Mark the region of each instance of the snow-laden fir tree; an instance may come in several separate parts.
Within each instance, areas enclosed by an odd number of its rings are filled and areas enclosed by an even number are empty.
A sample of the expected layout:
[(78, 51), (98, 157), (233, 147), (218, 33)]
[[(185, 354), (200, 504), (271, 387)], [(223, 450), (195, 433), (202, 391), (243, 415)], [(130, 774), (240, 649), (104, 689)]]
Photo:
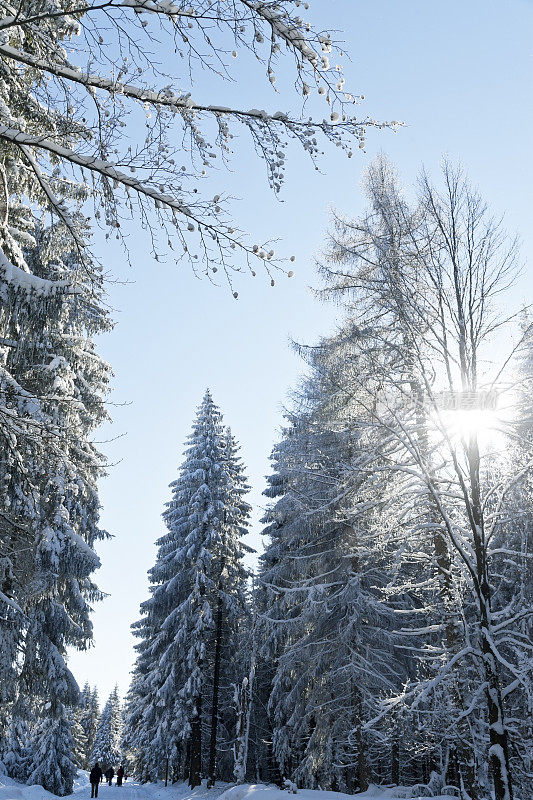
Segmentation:
[[(150, 571), (151, 597), (141, 606), (142, 618), (133, 628), (141, 640), (137, 647), (139, 654), (128, 699), (127, 728), (127, 745), (134, 753), (136, 766), (142, 774), (154, 776), (168, 758), (174, 775), (183, 769), (193, 787), (209, 769), (212, 777), (220, 772), (215, 761), (221, 750), (219, 736), (234, 736), (234, 718), (228, 720), (228, 710), (231, 706), (231, 683), (243, 679), (236, 658), (241, 630), (247, 614), (246, 599), (247, 572), (242, 562), (247, 546), (240, 540), (245, 534), (249, 508), (244, 498), (247, 488), (237, 446), (230, 432), (224, 428), (220, 412), (208, 390), (198, 410), (178, 479), (171, 484), (172, 498), (163, 514), (168, 531), (158, 542), (157, 561)], [(220, 767), (231, 775), (232, 760)], [(204, 730), (209, 730), (209, 741), (203, 735)]]
[[(89, 615), (92, 602), (101, 597), (90, 576), (99, 565), (93, 544), (104, 535), (98, 527), (99, 507), (96, 482), (103, 469), (103, 459), (89, 439), (94, 429), (106, 416), (103, 398), (110, 370), (95, 352), (92, 336), (108, 327), (107, 315), (101, 306), (101, 275), (87, 263), (81, 266), (60, 225), (43, 231), (28, 224), (19, 246), (25, 264), (31, 264), (35, 279), (26, 285), (3, 285), (4, 304), (0, 307), (1, 350), (0, 379), (0, 436), (3, 445), (0, 466), (1, 479), (2, 597), (9, 621), (3, 630), (3, 645), (0, 655), (2, 701), (16, 704), (21, 697), (43, 706), (55, 723), (47, 728), (46, 737), (64, 736), (65, 709), (78, 703), (78, 687), (65, 662), (67, 646), (85, 648), (93, 635)], [(50, 289), (54, 281), (77, 287), (75, 292), (60, 292)], [(56, 776), (50, 776), (50, 785), (56, 785)]]
[(78, 706), (70, 709), (70, 716), (71, 732), (74, 746), (73, 749), (73, 759), (78, 769), (82, 769), (85, 762), (85, 755), (87, 751), (87, 737), (83, 728), (80, 722), (80, 714), (81, 710)]
[(91, 767), (97, 760), (103, 771), (110, 767), (116, 768), (120, 765), (121, 757), (121, 746), (123, 721), (121, 705), (117, 687), (115, 687), (104, 707), (100, 716), (90, 759)]
[(33, 762), (31, 723), (35, 721), (33, 716), (25, 704), (17, 703), (16, 707), (11, 710), (10, 721), (3, 743), (2, 761), (7, 774), (12, 778), (22, 783), (26, 782), (29, 776)]
[(91, 688), (87, 681), (80, 695), (80, 700), (79, 705), (76, 709), (76, 716), (83, 731), (83, 739), (84, 745), (81, 754), (81, 768), (86, 770), (91, 768), (90, 759), (92, 752), (96, 735), (100, 713), (97, 687)]
[(88, 769), (94, 741), (99, 717), (97, 689), (92, 690), (87, 681), (79, 695), (79, 703), (71, 709), (71, 717), (72, 733), (75, 745), (75, 762), (80, 769)]
[(39, 784), (52, 793), (61, 796), (71, 794), (73, 783), (77, 773), (77, 767), (73, 760), (74, 750), (74, 742), (71, 731), (71, 725), (67, 710), (64, 705), (60, 704), (52, 709), (45, 707), (41, 721), (35, 727), (32, 738), (32, 760), (28, 784)]
[(217, 547), (213, 549), (213, 566), (217, 571), (213, 598), (214, 614), (214, 635), (208, 650), (208, 661), (213, 664), (212, 679), (212, 689), (207, 697), (206, 709), (210, 718), (209, 748), (207, 764), (208, 785), (213, 786), (217, 776), (231, 774), (234, 764), (232, 751), (235, 738), (235, 710), (231, 704), (234, 683), (243, 673), (243, 663), (241, 659), (241, 646), (243, 641), (248, 642), (249, 612), (247, 605), (247, 583), (248, 573), (243, 565), (243, 555), (254, 551), (241, 540), (246, 536), (250, 507), (244, 498), (249, 490), (246, 480), (244, 466), (239, 454), (240, 448), (229, 427), (224, 432), (224, 462), (228, 485), (226, 497), (220, 497), (225, 506), (223, 513), (223, 527)]
[[(151, 681), (153, 662), (151, 658), (150, 647), (154, 632), (148, 625), (148, 620), (145, 618), (132, 626), (135, 635), (143, 639), (135, 647), (138, 653), (132, 673), (132, 679), (126, 699), (125, 712), (124, 733), (122, 743), (122, 750), (134, 765), (136, 774), (142, 782), (147, 782), (159, 776), (161, 768), (161, 750), (153, 746), (154, 732), (158, 727), (158, 718), (162, 710), (155, 702), (155, 689)], [(177, 774), (181, 765), (180, 760), (181, 752), (180, 745), (176, 741), (176, 750), (172, 762), (172, 776)], [(171, 749), (165, 740), (163, 751), (163, 758), (171, 760)]]
[(379, 767), (371, 769), (371, 744), (364, 733), (364, 724), (377, 710), (380, 696), (400, 686), (405, 671), (390, 638), (395, 614), (383, 601), (380, 591), (387, 581), (383, 543), (376, 522), (380, 508), (379, 481), (369, 481), (365, 465), (378, 444), (365, 438), (368, 427), (366, 410), (349, 391), (338, 390), (339, 369), (345, 373), (361, 367), (352, 354), (349, 334), (345, 331), (306, 353), (313, 372), (299, 392), (297, 408), (289, 416), (283, 439), (273, 452), (275, 471), (266, 494), (275, 500), (266, 515), (268, 539), (260, 570), (263, 651), (274, 665), (269, 703), (275, 753), (281, 774), (301, 785), (350, 791), (367, 789), (369, 780), (388, 780), (387, 757), (382, 755)]

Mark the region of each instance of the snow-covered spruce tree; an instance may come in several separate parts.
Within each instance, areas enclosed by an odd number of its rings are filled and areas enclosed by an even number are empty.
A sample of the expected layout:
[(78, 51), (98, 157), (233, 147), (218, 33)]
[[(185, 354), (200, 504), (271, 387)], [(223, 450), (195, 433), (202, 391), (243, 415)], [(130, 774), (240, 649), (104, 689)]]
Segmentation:
[(79, 695), (79, 703), (71, 709), (71, 715), (72, 733), (75, 745), (74, 755), (77, 766), (81, 769), (88, 769), (90, 764), (90, 756), (92, 752), (95, 737), (98, 724), (99, 714), (97, 689), (92, 690), (87, 681)]
[(91, 688), (87, 681), (80, 695), (80, 703), (77, 712), (78, 719), (84, 735), (84, 748), (82, 753), (81, 768), (86, 770), (91, 768), (90, 759), (94, 745), (100, 713), (97, 687)]
[(250, 507), (244, 498), (249, 490), (242, 461), (239, 454), (240, 447), (228, 427), (224, 434), (224, 464), (228, 483), (226, 498), (220, 498), (225, 504), (222, 529), (216, 548), (212, 548), (214, 569), (212, 573), (216, 578), (214, 598), (214, 635), (208, 650), (208, 661), (213, 664), (212, 679), (212, 693), (207, 699), (206, 708), (210, 717), (210, 728), (208, 762), (208, 785), (213, 786), (218, 774), (230, 775), (233, 769), (232, 746), (235, 739), (235, 710), (231, 704), (234, 682), (241, 680), (244, 673), (242, 658), (242, 642), (248, 642), (249, 622), (247, 604), (247, 582), (248, 574), (243, 565), (244, 554), (252, 551), (241, 539), (246, 536)]
[(264, 651), (275, 665), (269, 707), (274, 733), (274, 749), (282, 774), (302, 785), (351, 791), (367, 789), (369, 780), (385, 780), (389, 777), (385, 764), (371, 764), (371, 744), (363, 733), (364, 722), (377, 710), (380, 696), (400, 686), (401, 662), (394, 663), (391, 630), (395, 613), (383, 603), (379, 590), (386, 582), (379, 528), (371, 523), (379, 503), (379, 484), (364, 487), (368, 477), (365, 468), (372, 442), (365, 441), (364, 410), (348, 392), (339, 390), (337, 371), (359, 368), (350, 357), (349, 337), (344, 333), (306, 351), (313, 372), (299, 393), (299, 399), (283, 439), (273, 452), (276, 470), (267, 493), (276, 499), (266, 518), (269, 542), (262, 560)]
[(9, 776), (22, 783), (26, 782), (29, 776), (33, 760), (31, 729), (31, 724), (35, 722), (34, 717), (23, 701), (19, 701), (10, 711), (10, 723), (3, 744), (2, 761)]
[[(102, 457), (88, 439), (96, 426), (107, 416), (103, 402), (109, 370), (95, 352), (92, 336), (108, 327), (107, 317), (101, 306), (101, 274), (87, 262), (81, 267), (62, 226), (41, 230), (28, 224), (23, 238), (14, 223), (12, 231), (22, 240), (17, 249), (29, 272), (20, 271), (20, 281), (2, 285), (0, 392), (0, 434), (3, 445), (1, 461), (2, 539), (4, 571), (4, 598), (9, 618), (6, 643), (0, 655), (1, 670), (6, 679), (2, 687), (3, 699), (14, 703), (18, 697), (41, 698), (55, 722), (46, 731), (47, 738), (57, 734), (64, 741), (65, 708), (78, 702), (78, 688), (65, 663), (66, 646), (86, 647), (91, 635), (90, 604), (101, 596), (89, 576), (100, 563), (92, 546), (103, 535), (98, 526), (99, 509), (95, 483), (103, 468)], [(56, 776), (50, 776), (49, 785), (56, 785)]]
[(31, 769), (28, 780), (28, 784), (38, 784), (54, 794), (61, 796), (71, 794), (74, 779), (77, 773), (77, 767), (72, 758), (74, 751), (74, 742), (71, 731), (71, 725), (66, 707), (62, 704), (55, 703), (55, 708), (44, 706), (42, 719), (35, 727), (32, 738), (32, 758)]
[[(168, 758), (172, 775), (183, 765), (191, 786), (199, 785), (208, 754), (211, 777), (217, 772), (211, 756), (218, 754), (218, 719), (225, 720), (227, 707), (231, 707), (231, 683), (235, 681), (235, 657), (241, 625), (246, 615), (246, 591), (247, 573), (243, 565), (243, 555), (248, 548), (240, 541), (245, 532), (249, 508), (243, 498), (247, 488), (235, 442), (223, 426), (220, 412), (207, 391), (199, 408), (178, 479), (171, 484), (172, 497), (163, 516), (169, 531), (158, 542), (157, 562), (150, 571), (151, 596), (141, 607), (143, 618), (133, 628), (141, 640), (128, 703), (127, 727), (137, 732), (128, 734), (127, 744), (141, 761), (135, 765), (143, 775), (153, 777)], [(204, 726), (210, 733), (210, 753), (202, 735)], [(225, 724), (234, 736), (234, 720)], [(229, 760), (229, 775), (233, 766)]]
[(81, 724), (80, 720), (83, 709), (77, 706), (69, 710), (69, 715), (71, 727), (71, 732), (74, 745), (73, 754), (73, 759), (78, 769), (83, 769), (87, 750), (87, 736)]
[(150, 681), (155, 664), (151, 657), (150, 646), (156, 631), (149, 626), (148, 619), (144, 618), (132, 626), (135, 635), (142, 639), (135, 647), (138, 653), (132, 674), (132, 679), (126, 699), (124, 733), (121, 748), (135, 767), (135, 773), (142, 782), (147, 782), (160, 776), (162, 756), (166, 766), (168, 758), (172, 776), (182, 776), (182, 758), (183, 754), (178, 741), (172, 750), (169, 739), (165, 739), (162, 749), (154, 747), (154, 730), (158, 729), (158, 716), (162, 710), (155, 702), (155, 688)]
[[(366, 341), (375, 343), (374, 373), (381, 371), (382, 397), (369, 392), (366, 402), (373, 410), (374, 424), (397, 442), (390, 456), (389, 472), (404, 476), (402, 499), (409, 525), (403, 527), (402, 552), (415, 552), (431, 528), (442, 533), (450, 560), (449, 577), (458, 613), (444, 605), (440, 623), (442, 646), (435, 650), (434, 624), (427, 625), (428, 582), (413, 582), (409, 590), (420, 598), (419, 630), (409, 630), (421, 640), (420, 655), (433, 672), (412, 682), (374, 721), (379, 720), (392, 709), (408, 705), (412, 713), (424, 713), (428, 698), (441, 696), (443, 716), (461, 744), (470, 746), (473, 758), (471, 774), (460, 771), (460, 787), (464, 797), (485, 796), (488, 762), (497, 800), (508, 800), (514, 795), (509, 743), (516, 725), (506, 715), (506, 704), (514, 693), (513, 708), (525, 708), (530, 685), (530, 662), (521, 628), (523, 623), (498, 587), (506, 559), (506, 549), (496, 546), (512, 512), (510, 489), (531, 463), (531, 458), (521, 470), (507, 465), (499, 447), (480, 436), (474, 425), (459, 427), (460, 415), (442, 408), (443, 402), (481, 404), (485, 387), (496, 385), (505, 398), (505, 370), (511, 359), (495, 362), (490, 358), (496, 333), (510, 324), (496, 313), (496, 297), (508, 284), (514, 271), (515, 249), (489, 214), (485, 205), (458, 171), (445, 164), (442, 190), (437, 190), (426, 175), (421, 180), (417, 210), (419, 216), (409, 244), (402, 243), (401, 254), (415, 264), (416, 290), (407, 282), (395, 279), (388, 290), (386, 278), (394, 276), (395, 262), (383, 258), (380, 243), (368, 238), (365, 223), (355, 222), (340, 245), (344, 253), (329, 266), (330, 294), (345, 299)], [(406, 367), (403, 374), (388, 368), (391, 349), (399, 353)], [(433, 517), (420, 516), (420, 499), (430, 496)], [(462, 677), (459, 696), (462, 708), (456, 702), (446, 703), (457, 684), (458, 671)], [(430, 439), (420, 437), (420, 414), (424, 411)], [(446, 625), (454, 625), (455, 647), (448, 648)], [(423, 406), (413, 390), (412, 375), (423, 392)], [(512, 424), (503, 436), (507, 446), (513, 447)], [(463, 737), (463, 721), (467, 722), (469, 742)], [(512, 748), (520, 749), (520, 743), (512, 739)], [(363, 375), (358, 386), (366, 392)], [(515, 575), (518, 581), (521, 568), (517, 563)], [(443, 571), (437, 556), (434, 565)]]
[[(223, 187), (213, 199), (198, 191), (202, 177), (217, 163), (231, 160), (234, 131), (240, 126), (246, 128), (259, 155), (266, 163), (269, 184), (277, 192), (283, 180), (288, 139), (296, 139), (314, 160), (320, 153), (319, 137), (342, 146), (350, 156), (357, 146), (363, 147), (368, 127), (383, 127), (373, 119), (352, 117), (353, 105), (363, 99), (348, 90), (339, 65), (340, 51), (329, 34), (316, 31), (309, 22), (300, 18), (297, 0), (233, 0), (225, 4), (196, 0), (186, 4), (164, 0), (82, 2), (74, 8), (63, 0), (33, 0), (17, 12), (6, 6), (0, 13), (0, 50), (2, 103), (0, 138), (3, 162), (17, 165), (4, 172), (4, 190), (9, 205), (28, 196), (69, 229), (73, 246), (86, 247), (71, 218), (80, 200), (89, 195), (95, 204), (95, 215), (109, 227), (109, 235), (119, 235), (123, 215), (134, 211), (162, 244), (175, 249), (198, 269), (197, 254), (203, 255), (205, 273), (213, 267), (229, 272), (235, 268), (234, 248), (242, 251), (245, 263), (273, 259), (268, 247), (253, 246), (238, 230), (227, 213)], [(304, 99), (319, 92), (318, 120), (302, 114), (229, 107), (225, 100), (224, 77), (228, 75), (239, 81), (246, 70), (247, 57), (264, 65), (266, 86), (276, 83), (276, 70), (286, 71), (293, 59), (297, 95)], [(203, 69), (210, 69), (219, 92), (208, 101), (196, 100), (191, 95), (194, 76)], [(1, 264), (5, 280), (18, 280), (16, 257), (12, 266)], [(154, 54), (166, 63), (171, 76), (159, 72), (154, 65)]]
[(121, 757), (122, 723), (122, 712), (117, 686), (108, 699), (101, 713), (90, 759), (92, 766), (97, 760), (104, 771), (110, 766), (116, 769), (119, 764)]

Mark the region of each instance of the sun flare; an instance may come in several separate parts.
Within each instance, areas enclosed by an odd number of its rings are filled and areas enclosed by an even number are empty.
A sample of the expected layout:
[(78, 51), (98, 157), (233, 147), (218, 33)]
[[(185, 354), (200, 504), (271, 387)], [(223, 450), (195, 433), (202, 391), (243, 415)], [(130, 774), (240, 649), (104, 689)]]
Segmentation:
[(496, 409), (459, 409), (457, 410), (443, 412), (442, 416), (445, 425), (452, 438), (458, 438), (467, 440), (473, 436), (477, 437), (480, 445), (493, 444), (498, 437), (498, 433), (500, 418)]

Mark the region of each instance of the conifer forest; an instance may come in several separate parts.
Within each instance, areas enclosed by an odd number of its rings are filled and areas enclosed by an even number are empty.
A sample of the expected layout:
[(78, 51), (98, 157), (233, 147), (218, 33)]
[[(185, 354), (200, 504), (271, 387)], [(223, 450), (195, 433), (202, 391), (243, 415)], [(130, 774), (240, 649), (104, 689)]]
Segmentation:
[[(523, 0), (501, 5), (375, 0), (0, 0), (0, 800), (45, 800), (53, 795), (83, 798), (120, 790), (131, 800), (283, 800), (280, 791), (316, 800), (360, 794), (363, 800), (533, 800), (533, 331), (527, 223), (516, 229), (531, 183), (523, 148), (527, 123), (522, 45), (533, 17)], [(519, 88), (493, 71), (478, 85), (474, 71), (457, 78), (460, 59), (442, 25), (457, 13), (457, 38), (470, 37), (469, 65), (493, 58), (495, 41)], [(395, 57), (387, 41), (408, 42), (413, 30), (428, 61)], [(130, 404), (136, 461), (112, 423)], [(115, 592), (130, 611), (97, 616)], [(133, 657), (117, 644), (117, 629), (132, 631)], [(112, 505), (129, 512), (117, 529), (108, 529)], [(77, 674), (85, 656), (99, 667), (86, 681)], [(122, 492), (102, 490), (117, 472), (123, 476)], [(135, 411), (138, 387), (149, 392), (149, 407)], [(376, 96), (368, 112), (359, 73)], [(439, 101), (458, 112), (442, 126)], [(476, 124), (493, 103), (484, 140)], [(414, 100), (416, 80), (434, 87)], [(98, 580), (109, 559), (114, 580)], [(128, 552), (139, 571), (128, 574)], [(481, 105), (466, 105), (472, 91)]]

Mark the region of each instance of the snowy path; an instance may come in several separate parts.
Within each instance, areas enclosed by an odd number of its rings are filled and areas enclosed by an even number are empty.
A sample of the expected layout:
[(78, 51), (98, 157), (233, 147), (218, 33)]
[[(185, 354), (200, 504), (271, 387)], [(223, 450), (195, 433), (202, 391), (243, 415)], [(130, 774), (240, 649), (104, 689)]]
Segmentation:
[[(229, 788), (227, 784), (221, 784), (213, 789), (207, 790), (205, 786), (192, 790), (184, 782), (166, 787), (162, 783), (152, 784), (141, 784), (129, 778), (120, 788), (116, 786), (115, 779), (111, 787), (104, 783), (99, 786), (98, 800), (202, 800), (206, 799), (215, 800)], [(90, 786), (85, 773), (80, 773), (72, 798), (76, 800), (90, 800)]]
[[(106, 784), (100, 786), (99, 791), (98, 800), (142, 800), (142, 798), (147, 796), (146, 787), (132, 781), (127, 781), (122, 787), (118, 787), (114, 784), (110, 787)], [(90, 793), (88, 789), (79, 789), (74, 796), (80, 800), (85, 797), (90, 797)]]

